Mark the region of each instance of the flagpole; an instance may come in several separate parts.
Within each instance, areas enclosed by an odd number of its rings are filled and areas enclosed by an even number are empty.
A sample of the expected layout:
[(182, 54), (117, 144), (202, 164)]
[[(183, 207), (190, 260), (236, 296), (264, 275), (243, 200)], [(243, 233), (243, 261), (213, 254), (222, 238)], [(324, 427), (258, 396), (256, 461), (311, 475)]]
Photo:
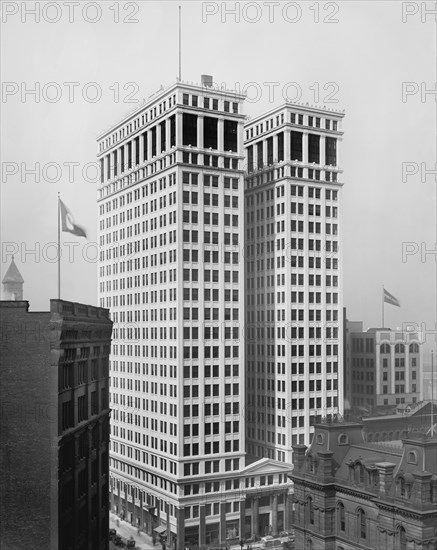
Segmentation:
[(384, 322), (384, 287), (382, 284), (382, 327), (380, 328), (384, 328), (385, 327)]
[(58, 205), (57, 203), (58, 209), (58, 259), (58, 300), (60, 300), (60, 291), (61, 293), (60, 287), (61, 283), (60, 282), (61, 267), (60, 260), (61, 249), (60, 244), (60, 194), (58, 191)]

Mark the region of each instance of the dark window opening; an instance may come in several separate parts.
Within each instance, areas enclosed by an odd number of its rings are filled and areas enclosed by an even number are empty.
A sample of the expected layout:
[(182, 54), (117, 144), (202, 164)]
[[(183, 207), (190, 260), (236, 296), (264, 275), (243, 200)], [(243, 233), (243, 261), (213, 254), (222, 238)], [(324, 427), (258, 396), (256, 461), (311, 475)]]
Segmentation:
[(161, 132), (161, 152), (164, 152), (166, 149), (166, 123), (165, 121), (160, 124)]
[(259, 169), (263, 167), (263, 143), (262, 141), (257, 143), (257, 166)]
[(337, 156), (336, 145), (337, 141), (335, 138), (327, 137), (326, 136), (325, 147), (325, 164), (327, 165), (331, 165), (336, 166), (337, 162)]
[(217, 131), (218, 123), (218, 119), (210, 117), (204, 117), (204, 129), (203, 133), (204, 147), (205, 148), (217, 149), (217, 145), (218, 141), (217, 138), (218, 134)]
[(156, 126), (151, 129), (151, 141), (152, 153), (152, 157), (155, 156), (156, 156), (156, 149), (157, 145), (156, 140)]
[(313, 162), (318, 164), (320, 161), (320, 136), (312, 134), (308, 134), (308, 162), (312, 163)]
[(128, 142), (128, 167), (129, 169), (132, 168), (132, 142)]
[(140, 141), (139, 137), (136, 137), (135, 140), (135, 165), (139, 165), (140, 163)]
[(197, 115), (193, 115), (188, 113), (183, 113), (183, 145), (189, 145), (197, 147)]
[(175, 115), (174, 115), (170, 117), (170, 146), (173, 147), (176, 145), (176, 119)]
[(273, 137), (269, 137), (267, 140), (267, 162), (269, 165), (273, 164), (274, 161), (273, 156)]
[(224, 151), (231, 151), (236, 152), (238, 148), (238, 123), (234, 121), (226, 120), (224, 122)]
[(147, 132), (144, 132), (143, 135), (143, 159), (146, 160), (148, 159), (148, 147)]
[(277, 137), (278, 141), (278, 162), (280, 162), (284, 160), (284, 133), (282, 132), (280, 133), (279, 133)]
[(291, 132), (290, 135), (291, 140), (290, 161), (298, 160), (296, 161), (302, 161), (302, 132)]

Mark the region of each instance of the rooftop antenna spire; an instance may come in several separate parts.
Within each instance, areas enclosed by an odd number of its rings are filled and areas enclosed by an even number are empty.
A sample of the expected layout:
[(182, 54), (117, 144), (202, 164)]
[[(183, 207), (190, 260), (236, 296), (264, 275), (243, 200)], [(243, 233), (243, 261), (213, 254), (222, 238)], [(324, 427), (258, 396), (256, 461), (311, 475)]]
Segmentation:
[(179, 70), (178, 79), (180, 83), (181, 81), (181, 7), (179, 4), (179, 65)]

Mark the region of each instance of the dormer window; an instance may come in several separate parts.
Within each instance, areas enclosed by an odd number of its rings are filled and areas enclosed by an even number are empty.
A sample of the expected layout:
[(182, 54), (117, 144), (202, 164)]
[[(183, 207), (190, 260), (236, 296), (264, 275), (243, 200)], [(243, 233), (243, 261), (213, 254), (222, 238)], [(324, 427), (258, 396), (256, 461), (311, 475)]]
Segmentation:
[(410, 464), (417, 464), (418, 462), (418, 456), (416, 451), (412, 450), (413, 451), (409, 451), (407, 457), (407, 462)]
[(402, 498), (409, 499), (411, 496), (411, 484), (410, 480), (403, 476), (399, 476), (397, 480), (397, 495)]
[(364, 467), (362, 463), (360, 462), (356, 462), (354, 468), (354, 478), (356, 483), (359, 484), (363, 484), (365, 483), (364, 472)]
[(310, 473), (315, 473), (317, 468), (317, 457), (312, 455), (313, 454), (308, 454), (306, 459), (307, 465), (307, 471)]

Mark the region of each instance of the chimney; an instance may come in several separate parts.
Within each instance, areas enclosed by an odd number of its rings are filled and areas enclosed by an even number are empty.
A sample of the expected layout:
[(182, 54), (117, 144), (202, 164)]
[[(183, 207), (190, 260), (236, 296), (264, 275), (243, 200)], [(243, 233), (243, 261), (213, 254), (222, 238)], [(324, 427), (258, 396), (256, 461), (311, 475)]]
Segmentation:
[(201, 82), (202, 86), (208, 87), (212, 87), (213, 85), (213, 79), (212, 75), (207, 75), (203, 74), (205, 75), (201, 75)]
[(320, 479), (324, 484), (330, 481), (333, 475), (333, 451), (319, 451), (318, 454), (319, 460), (318, 475)]
[(387, 462), (382, 462), (374, 465), (378, 468), (379, 474), (379, 489), (380, 493), (384, 495), (388, 495), (393, 481), (393, 472), (396, 466), (395, 464)]
[(293, 462), (295, 467), (297, 471), (301, 470), (304, 464), (305, 460), (305, 455), (307, 448), (307, 446), (298, 444), (298, 445), (293, 446)]

